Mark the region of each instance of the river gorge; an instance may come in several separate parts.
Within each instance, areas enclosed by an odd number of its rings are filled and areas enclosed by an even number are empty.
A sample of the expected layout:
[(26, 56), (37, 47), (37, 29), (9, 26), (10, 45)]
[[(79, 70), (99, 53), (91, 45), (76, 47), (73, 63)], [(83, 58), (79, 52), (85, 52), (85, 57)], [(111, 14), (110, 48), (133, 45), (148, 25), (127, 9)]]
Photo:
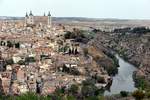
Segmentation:
[(110, 89), (105, 91), (104, 94), (105, 95), (119, 94), (121, 92), (119, 91), (123, 91), (134, 92), (132, 91), (136, 90), (136, 88), (134, 84), (133, 77), (133, 72), (137, 70), (137, 68), (131, 64), (127, 62), (123, 59), (120, 57), (118, 56), (120, 55), (115, 55), (116, 57), (119, 61), (119, 65), (120, 67), (118, 69), (118, 74), (117, 74), (113, 77), (113, 81), (111, 87), (110, 85)]

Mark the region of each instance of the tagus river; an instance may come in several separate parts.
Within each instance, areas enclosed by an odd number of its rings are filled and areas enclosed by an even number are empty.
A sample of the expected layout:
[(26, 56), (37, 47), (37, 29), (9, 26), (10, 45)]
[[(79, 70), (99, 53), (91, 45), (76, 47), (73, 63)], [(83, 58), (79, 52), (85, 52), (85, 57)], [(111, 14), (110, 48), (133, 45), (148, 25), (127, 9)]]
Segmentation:
[(121, 91), (125, 91), (132, 92), (137, 89), (135, 88), (134, 84), (133, 77), (132, 78), (133, 72), (137, 70), (137, 68), (136, 68), (131, 64), (125, 61), (120, 57), (117, 55), (116, 56), (116, 57), (119, 61), (120, 68), (119, 66), (118, 70), (118, 74), (113, 77), (113, 81), (111, 86), (110, 89), (111, 90), (106, 90), (104, 94), (105, 95), (119, 94), (120, 92)]

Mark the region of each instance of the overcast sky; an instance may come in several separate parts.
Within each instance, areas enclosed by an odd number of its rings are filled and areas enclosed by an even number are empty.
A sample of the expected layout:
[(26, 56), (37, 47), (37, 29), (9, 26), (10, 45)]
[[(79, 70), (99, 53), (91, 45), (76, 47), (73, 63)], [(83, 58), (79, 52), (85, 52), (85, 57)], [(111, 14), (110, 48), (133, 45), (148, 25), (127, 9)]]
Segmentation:
[(44, 11), (46, 13), (49, 11), (51, 11), (52, 16), (61, 17), (81, 17), (100, 18), (111, 18), (130, 19), (150, 19), (150, 0), (0, 0), (0, 16), (24, 16), (26, 12), (30, 12), (30, 10), (32, 10), (34, 15), (43, 15)]

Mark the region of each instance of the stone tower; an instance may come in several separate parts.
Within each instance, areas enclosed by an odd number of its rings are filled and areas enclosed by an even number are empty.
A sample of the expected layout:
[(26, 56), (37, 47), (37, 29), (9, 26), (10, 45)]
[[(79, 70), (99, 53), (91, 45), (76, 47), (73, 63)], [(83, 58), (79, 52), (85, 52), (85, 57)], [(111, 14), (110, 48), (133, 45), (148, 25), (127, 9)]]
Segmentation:
[(48, 26), (52, 27), (51, 26), (51, 20), (52, 22), (50, 11), (48, 14)]
[(25, 25), (27, 25), (29, 16), (28, 15), (26, 12), (25, 21)]
[(34, 24), (34, 17), (32, 13), (32, 11), (30, 11), (29, 18), (29, 24)]

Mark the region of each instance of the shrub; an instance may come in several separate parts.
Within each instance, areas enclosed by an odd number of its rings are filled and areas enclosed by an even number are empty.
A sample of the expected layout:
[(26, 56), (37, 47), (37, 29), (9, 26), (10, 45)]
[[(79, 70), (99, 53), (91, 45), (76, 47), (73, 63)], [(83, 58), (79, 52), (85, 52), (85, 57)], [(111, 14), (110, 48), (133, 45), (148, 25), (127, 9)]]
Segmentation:
[[(96, 96), (90, 96), (84, 99), (88, 100), (99, 100), (99, 98)], [(102, 99), (100, 99), (100, 100), (101, 100)]]
[(77, 85), (73, 84), (73, 86), (72, 84), (69, 90), (72, 94), (74, 94), (78, 93), (78, 91), (79, 87)]
[(81, 90), (82, 96), (86, 97), (93, 96), (95, 95), (96, 87), (91, 85), (87, 86), (83, 86)]
[(100, 56), (98, 55), (97, 54), (94, 58), (94, 59), (97, 63), (100, 59)]
[(75, 68), (71, 68), (71, 70), (70, 74), (73, 75), (80, 75), (80, 74), (79, 70)]
[(136, 100), (142, 100), (143, 99), (145, 95), (143, 91), (139, 90), (137, 90), (133, 92), (132, 95)]
[(25, 61), (21, 60), (17, 63), (20, 65), (25, 65)]
[(96, 79), (98, 83), (105, 83), (105, 79), (106, 78), (99, 76), (98, 75)]
[(76, 98), (74, 96), (70, 95), (68, 95), (68, 97), (67, 95), (65, 100), (76, 100)]
[(150, 91), (146, 92), (146, 97), (149, 98), (150, 98)]
[(128, 96), (128, 92), (124, 91), (121, 91), (120, 94), (122, 97), (127, 97)]
[(147, 89), (147, 90), (150, 89), (150, 84), (149, 86), (148, 79), (147, 81), (144, 77), (140, 76), (136, 76), (136, 73), (134, 73), (133, 76), (133, 78), (135, 82), (135, 86), (140, 89), (144, 90)]
[(95, 80), (91, 79), (86, 79), (88, 80), (85, 80), (82, 82), (83, 86), (90, 85), (94, 85), (95, 84)]
[(27, 63), (31, 62), (35, 62), (36, 61), (34, 57), (26, 57), (25, 60), (25, 62), (29, 62)]
[(14, 63), (13, 59), (9, 59), (7, 60), (6, 61), (6, 65), (10, 65), (14, 64)]

